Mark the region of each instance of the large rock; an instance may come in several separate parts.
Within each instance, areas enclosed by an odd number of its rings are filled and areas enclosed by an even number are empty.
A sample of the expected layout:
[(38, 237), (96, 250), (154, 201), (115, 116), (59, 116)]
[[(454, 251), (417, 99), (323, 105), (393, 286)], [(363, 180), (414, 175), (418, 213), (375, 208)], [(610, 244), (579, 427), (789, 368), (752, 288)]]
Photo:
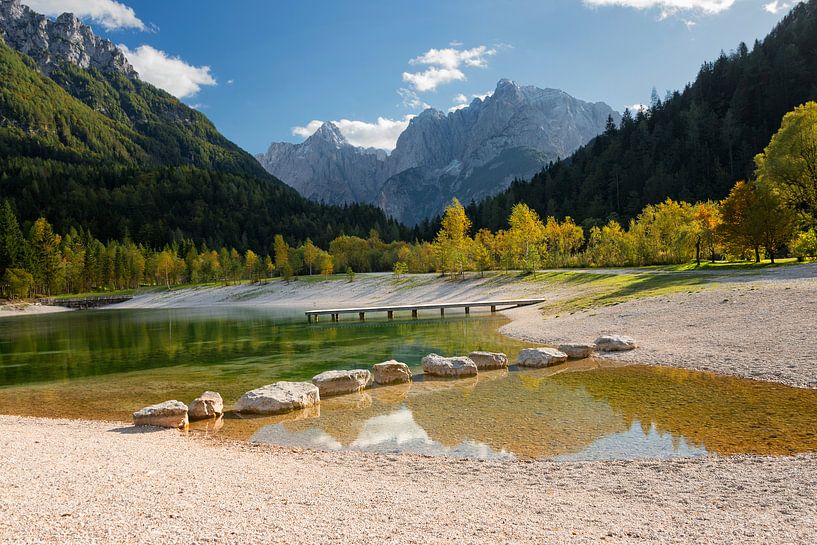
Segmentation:
[(407, 364), (393, 360), (384, 362), (373, 365), (374, 377), (374, 382), (378, 384), (383, 385), (412, 382), (412, 375), (410, 369)]
[(507, 355), (503, 353), (488, 352), (482, 351), (475, 351), (470, 353), (468, 357), (474, 362), (479, 370), (484, 370), (499, 369), (508, 367), (509, 363)]
[(627, 351), (637, 348), (637, 342), (632, 338), (627, 336), (617, 335), (605, 335), (596, 339), (595, 343), (598, 351), (608, 352)]
[(181, 402), (176, 400), (165, 401), (165, 402), (145, 407), (133, 413), (133, 421), (135, 426), (153, 426), (171, 428), (180, 428), (185, 427), (189, 424), (188, 415), (188, 406)]
[(594, 343), (566, 343), (558, 345), (558, 350), (566, 354), (569, 359), (584, 359), (590, 357), (594, 351), (596, 347)]
[(210, 391), (206, 391), (200, 396), (193, 400), (188, 409), (188, 415), (190, 420), (200, 420), (217, 417), (223, 413), (223, 399), (219, 393)]
[(434, 376), (461, 377), (474, 376), (478, 374), (478, 369), (475, 363), (468, 357), (445, 357), (432, 353), (422, 359), (422, 366), (425, 374)]
[(368, 387), (372, 381), (372, 375), (370, 371), (365, 369), (357, 369), (353, 370), (332, 370), (321, 373), (312, 378), (312, 383), (318, 387), (321, 396), (337, 395), (358, 392)]
[(544, 347), (542, 348), (531, 348), (521, 350), (517, 357), (516, 364), (522, 367), (543, 368), (565, 362), (568, 358), (568, 355), (561, 351), (553, 348)]
[(320, 395), (318, 387), (311, 383), (305, 382), (293, 382), (281, 381), (246, 392), (237, 402), (235, 408), (237, 412), (255, 414), (277, 414), (312, 407), (320, 402)]

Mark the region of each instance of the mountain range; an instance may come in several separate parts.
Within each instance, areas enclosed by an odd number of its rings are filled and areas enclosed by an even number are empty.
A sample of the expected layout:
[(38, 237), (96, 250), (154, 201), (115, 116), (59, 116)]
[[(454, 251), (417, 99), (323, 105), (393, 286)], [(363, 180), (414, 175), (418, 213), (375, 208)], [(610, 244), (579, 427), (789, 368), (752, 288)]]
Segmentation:
[(297, 242), (310, 237), (323, 245), (340, 233), (366, 235), (376, 227), (386, 239), (400, 236), (399, 227), (374, 206), (334, 207), (311, 202), (268, 173), (249, 154), (223, 136), (206, 117), (169, 94), (141, 80), (122, 52), (110, 41), (100, 37), (70, 13), (50, 19), (13, 0), (0, 0), (0, 199), (10, 200), (24, 225), (45, 215), (60, 233), (85, 227), (101, 239), (131, 239), (157, 246), (187, 237), (213, 246), (229, 245), (266, 251), (278, 232)]
[(268, 171), (312, 200), (336, 204), (354, 202), (373, 203), (400, 221), (411, 225), (438, 214), (455, 196), (464, 202), (478, 201), (503, 190), (515, 179), (528, 179), (550, 162), (567, 156), (605, 130), (608, 121), (619, 122), (621, 116), (605, 103), (588, 103), (572, 97), (563, 91), (524, 86), (503, 78), (492, 94), (484, 98), (476, 98), (467, 106), (446, 114), (434, 109), (427, 109), (412, 119), (397, 141), (395, 149), (389, 154), (381, 150), (358, 147), (348, 142), (336, 125), (328, 121), (301, 144), (273, 143), (267, 152), (256, 157)]

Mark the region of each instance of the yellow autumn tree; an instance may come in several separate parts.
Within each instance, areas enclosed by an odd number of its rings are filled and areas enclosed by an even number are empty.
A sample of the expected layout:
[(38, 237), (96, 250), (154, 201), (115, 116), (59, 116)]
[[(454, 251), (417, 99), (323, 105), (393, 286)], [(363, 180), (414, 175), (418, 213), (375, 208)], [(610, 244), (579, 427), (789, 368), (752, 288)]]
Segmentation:
[(471, 226), (471, 222), (459, 200), (455, 198), (447, 208), (441, 221), (441, 227), (435, 238), (435, 250), (437, 254), (439, 271), (443, 273), (452, 272), (462, 275), (466, 267), (469, 247), (473, 243), (468, 234)]

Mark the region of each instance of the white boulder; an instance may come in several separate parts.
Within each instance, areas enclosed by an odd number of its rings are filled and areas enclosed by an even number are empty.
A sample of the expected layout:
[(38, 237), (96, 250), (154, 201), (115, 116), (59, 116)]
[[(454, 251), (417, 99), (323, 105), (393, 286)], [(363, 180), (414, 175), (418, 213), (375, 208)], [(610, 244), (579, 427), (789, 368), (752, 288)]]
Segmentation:
[(632, 338), (627, 336), (617, 335), (605, 335), (596, 339), (595, 343), (598, 351), (608, 352), (627, 351), (637, 348), (637, 342)]
[(477, 375), (478, 369), (475, 363), (468, 357), (463, 356), (457, 357), (445, 357), (432, 353), (422, 359), (422, 366), (425, 374), (434, 376), (461, 377), (473, 376)]
[(332, 370), (321, 373), (312, 378), (312, 383), (318, 387), (321, 396), (337, 395), (358, 392), (370, 386), (372, 382), (372, 375), (370, 371), (366, 369), (357, 369), (353, 370)]
[(593, 343), (565, 343), (558, 346), (558, 350), (566, 354), (569, 359), (584, 359), (590, 357), (597, 346)]
[(246, 392), (237, 402), (235, 408), (237, 412), (256, 414), (273, 414), (289, 412), (314, 406), (320, 402), (320, 395), (318, 387), (311, 383), (305, 382), (293, 382), (281, 381)]
[(384, 362), (373, 365), (374, 377), (374, 383), (382, 385), (412, 382), (412, 375), (410, 369), (407, 364), (393, 360)]
[(175, 400), (171, 400), (145, 407), (133, 413), (133, 422), (135, 426), (153, 426), (171, 428), (182, 428), (187, 426), (189, 422), (188, 417), (188, 407), (182, 402)]
[(223, 399), (218, 392), (207, 391), (192, 401), (188, 409), (188, 416), (190, 420), (199, 420), (216, 417), (223, 414)]
[(474, 362), (479, 370), (499, 369), (508, 367), (509, 363), (507, 355), (502, 353), (479, 351), (475, 351), (470, 353), (468, 357)]
[(554, 348), (544, 347), (542, 348), (530, 348), (521, 350), (518, 355), (516, 362), (517, 365), (522, 367), (543, 368), (565, 362), (568, 358), (568, 355), (561, 351)]

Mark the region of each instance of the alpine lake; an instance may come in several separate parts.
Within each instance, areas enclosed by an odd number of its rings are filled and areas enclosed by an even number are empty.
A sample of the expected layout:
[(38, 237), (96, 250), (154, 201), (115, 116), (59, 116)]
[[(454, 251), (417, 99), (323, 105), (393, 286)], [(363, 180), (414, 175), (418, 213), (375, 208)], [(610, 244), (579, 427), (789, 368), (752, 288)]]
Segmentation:
[[(504, 351), (513, 361), (519, 349), (529, 346), (497, 333), (506, 318), (486, 313), (440, 317), (353, 320), (307, 324), (303, 312), (219, 307), (206, 309), (94, 310), (0, 319), (0, 414), (129, 422), (133, 410), (172, 398), (188, 403), (207, 389), (222, 393), (228, 413), (220, 420), (191, 423), (189, 435), (299, 447), (411, 453), (487, 459), (548, 459), (563, 460), (642, 459), (742, 454), (783, 455), (817, 451), (817, 391), (659, 366), (626, 365), (592, 358), (540, 370), (515, 368), (483, 372), (471, 379), (424, 380), (418, 365), (425, 354), (463, 355), (475, 350)], [(324, 370), (362, 368), (390, 359), (406, 362), (416, 372), (414, 383), (372, 388), (358, 394), (324, 398), (318, 407), (284, 415), (248, 418), (229, 412), (229, 408), (246, 391), (280, 380), (306, 381)]]

